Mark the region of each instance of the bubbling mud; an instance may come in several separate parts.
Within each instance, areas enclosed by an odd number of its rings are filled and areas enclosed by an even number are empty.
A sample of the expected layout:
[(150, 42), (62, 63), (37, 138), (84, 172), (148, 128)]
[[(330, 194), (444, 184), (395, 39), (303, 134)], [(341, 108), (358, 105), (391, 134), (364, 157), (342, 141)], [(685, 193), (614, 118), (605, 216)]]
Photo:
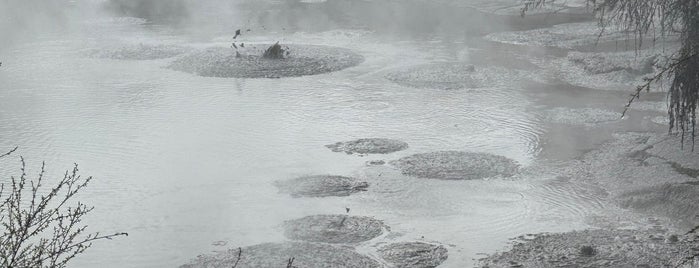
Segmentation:
[(369, 186), (367, 182), (360, 181), (354, 178), (341, 176), (323, 175), (316, 175), (314, 176), (305, 176), (285, 181), (279, 181), (275, 183), (282, 193), (287, 193), (295, 197), (318, 197), (341, 196), (348, 196), (355, 193), (366, 191)]
[(425, 178), (451, 180), (468, 180), (481, 179), (499, 176), (506, 177), (510, 177), (516, 174), (519, 168), (518, 164), (515, 161), (505, 157), (486, 153), (481, 153), (454, 151), (440, 151), (434, 152), (411, 155), (392, 162), (391, 164), (399, 168), (404, 175)]
[(338, 142), (334, 144), (327, 145), (325, 146), (334, 152), (344, 152), (348, 154), (386, 154), (404, 150), (408, 148), (408, 144), (398, 140), (378, 138), (367, 138), (344, 142)]
[(267, 267), (286, 267), (292, 257), (294, 267), (315, 268), (347, 267), (362, 268), (377, 268), (381, 266), (378, 262), (368, 257), (346, 248), (334, 246), (326, 244), (319, 244), (303, 242), (288, 242), (286, 243), (268, 243), (245, 247), (238, 249), (233, 249), (208, 255), (202, 255), (188, 264), (179, 267), (184, 268), (234, 267), (240, 268)]
[(443, 246), (420, 242), (404, 242), (400, 243), (396, 243), (385, 246), (378, 250), (382, 258), (395, 266), (393, 267), (418, 268), (430, 268), (438, 266), (448, 258), (448, 250)]
[(364, 58), (348, 49), (324, 46), (304, 45), (292, 45), (284, 46), (285, 51), (289, 51), (289, 55), (279, 59), (271, 59), (263, 57), (264, 51), (269, 45), (248, 45), (249, 49), (239, 54), (234, 49), (221, 47), (211, 48), (187, 55), (173, 62), (168, 68), (207, 77), (234, 78), (270, 78), (293, 77), (321, 74), (338, 71), (355, 66), (363, 62)]
[(285, 235), (290, 239), (311, 242), (350, 244), (364, 242), (380, 236), (387, 227), (381, 221), (370, 217), (341, 215), (314, 215), (284, 222)]

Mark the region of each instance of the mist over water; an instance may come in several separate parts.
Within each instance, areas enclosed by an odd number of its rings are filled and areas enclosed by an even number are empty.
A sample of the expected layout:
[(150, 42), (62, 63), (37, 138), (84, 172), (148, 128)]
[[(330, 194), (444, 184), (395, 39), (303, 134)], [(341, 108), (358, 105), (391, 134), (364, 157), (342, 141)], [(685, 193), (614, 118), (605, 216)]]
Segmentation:
[[(408, 241), (434, 242), (446, 246), (449, 257), (440, 267), (472, 267), (483, 254), (503, 249), (512, 237), (529, 233), (569, 231), (602, 225), (594, 219), (618, 212), (603, 202), (605, 190), (560, 175), (560, 167), (613, 138), (612, 133), (623, 131), (665, 131), (666, 126), (646, 120), (664, 114), (656, 109), (633, 109), (626, 118), (617, 118), (627, 99), (627, 91), (592, 90), (568, 79), (588, 75), (576, 68), (553, 73), (543, 61), (568, 55), (564, 48), (511, 45), (483, 38), (492, 33), (529, 30), (589, 20), (590, 16), (580, 12), (527, 16), (487, 12), (478, 1), (362, 1), (340, 0), (314, 1), (207, 0), (147, 1), (22, 1), (0, 0), (0, 151), (18, 146), (33, 173), (46, 161), (49, 175), (59, 176), (74, 163), (80, 163), (81, 173), (96, 178), (78, 198), (97, 208), (85, 220), (90, 230), (105, 232), (128, 231), (129, 237), (97, 243), (74, 261), (73, 267), (176, 267), (213, 250), (285, 240), (283, 222), (316, 214), (349, 214), (382, 220), (391, 232), (357, 246), (357, 251), (376, 258), (381, 243)], [(323, 50), (346, 49), (362, 57), (362, 61), (318, 74), (267, 79), (209, 77), (171, 69), (171, 64), (208, 48), (229, 48), (237, 29), (243, 34), (234, 41), (246, 43), (241, 53), (256, 51), (276, 42), (296, 46), (323, 46)], [(490, 154), (513, 160), (520, 172), (512, 176), (460, 181), (418, 178), (404, 174), (392, 165), (366, 165), (370, 161), (391, 161), (417, 154), (439, 151), (460, 151)], [(274, 182), (306, 176), (323, 175), (351, 176), (369, 184), (368, 190), (341, 197), (296, 198), (279, 191)], [(362, 138), (389, 138), (407, 143), (409, 148), (388, 154), (352, 155), (330, 151), (325, 145)], [(0, 159), (0, 175), (17, 174), (16, 158)], [(644, 100), (655, 103), (665, 100), (662, 93), (650, 93)], [(465, 72), (435, 72), (452, 69), (458, 63)]]

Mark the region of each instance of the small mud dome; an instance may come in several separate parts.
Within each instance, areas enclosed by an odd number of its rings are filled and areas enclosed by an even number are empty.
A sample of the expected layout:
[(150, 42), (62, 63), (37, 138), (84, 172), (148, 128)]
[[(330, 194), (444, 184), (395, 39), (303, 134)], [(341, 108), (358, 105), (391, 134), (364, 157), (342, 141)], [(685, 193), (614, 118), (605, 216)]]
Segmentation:
[(90, 56), (100, 58), (104, 58), (122, 60), (151, 60), (169, 58), (189, 52), (191, 49), (182, 46), (166, 45), (157, 45), (139, 44), (137, 45), (128, 45), (121, 47), (112, 49), (94, 50), (89, 53)]
[(379, 249), (382, 258), (397, 267), (416, 268), (432, 268), (438, 266), (448, 258), (448, 252), (446, 248), (442, 246), (419, 242), (406, 242), (402, 243), (396, 243), (385, 246)]
[(509, 177), (517, 173), (519, 167), (516, 162), (508, 158), (501, 156), (484, 153), (479, 153), (455, 151), (440, 151), (435, 152), (411, 155), (392, 162), (390, 163), (399, 168), (403, 174), (416, 177), (425, 178), (451, 180), (467, 180), (480, 179), (498, 176)]
[(483, 267), (608, 267), (676, 267), (690, 254), (696, 252), (693, 248), (697, 246), (697, 240), (693, 237), (681, 237), (644, 231), (630, 230), (587, 230), (583, 231), (557, 234), (547, 234), (537, 235), (532, 238), (522, 238), (523, 242), (516, 244), (510, 251), (494, 254), (480, 261)]
[[(188, 264), (180, 266), (182, 268), (213, 268), (224, 267), (228, 268), (232, 267), (241, 268), (272, 267), (287, 267), (290, 258), (293, 258), (293, 267), (314, 268), (351, 267), (361, 268), (368, 267), (368, 268), (381, 267), (379, 263), (370, 258), (349, 249), (325, 244), (320, 244), (301, 242), (290, 242), (288, 243), (269, 243), (245, 247), (240, 250), (236, 249), (230, 249), (226, 251), (208, 255), (202, 255)], [(240, 253), (240, 261), (237, 260)]]
[(377, 237), (383, 233), (386, 227), (383, 222), (370, 217), (339, 215), (316, 215), (288, 221), (284, 223), (285, 234), (289, 239), (300, 240), (310, 242), (337, 243), (345, 243), (349, 244), (367, 241)]
[(472, 89), (503, 86), (512, 84), (528, 77), (521, 71), (495, 67), (482, 67), (464, 63), (456, 62), (445, 62), (420, 65), (394, 71), (386, 76), (387, 79), (400, 85), (417, 88), (431, 88), (445, 90)]
[(294, 45), (284, 46), (286, 51), (290, 51), (289, 55), (281, 59), (270, 59), (263, 57), (264, 52), (270, 45), (248, 45), (247, 49), (236, 56), (236, 51), (230, 48), (211, 48), (185, 56), (173, 62), (168, 68), (208, 77), (237, 78), (269, 78), (294, 77), (319, 74), (337, 71), (357, 65), (363, 62), (364, 58), (348, 49), (322, 46), (302, 45)]
[(284, 181), (275, 182), (275, 185), (279, 188), (281, 193), (287, 193), (295, 197), (317, 197), (340, 196), (348, 196), (357, 192), (366, 191), (369, 186), (367, 182), (359, 181), (357, 179), (343, 176), (319, 175), (314, 176), (306, 176)]
[(334, 144), (327, 145), (325, 146), (334, 152), (344, 152), (348, 154), (386, 154), (404, 150), (408, 148), (408, 144), (404, 142), (390, 139), (374, 138), (367, 138), (365, 139), (361, 139), (344, 142), (338, 142)]
[(584, 125), (591, 126), (596, 124), (616, 121), (621, 120), (621, 113), (594, 108), (569, 108), (559, 107), (547, 111), (543, 118), (547, 121), (561, 124), (576, 125)]

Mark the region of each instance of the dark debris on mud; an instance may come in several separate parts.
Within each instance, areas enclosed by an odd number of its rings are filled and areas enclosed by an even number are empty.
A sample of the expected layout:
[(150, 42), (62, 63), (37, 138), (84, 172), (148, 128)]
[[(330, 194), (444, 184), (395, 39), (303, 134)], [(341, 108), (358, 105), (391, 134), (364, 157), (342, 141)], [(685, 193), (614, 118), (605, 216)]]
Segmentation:
[(387, 227), (381, 221), (370, 217), (342, 215), (314, 215), (284, 222), (285, 235), (290, 239), (311, 242), (336, 243), (352, 244), (367, 241), (377, 237), (381, 235)]
[(366, 191), (369, 186), (368, 182), (360, 181), (351, 177), (328, 175), (316, 175), (314, 176), (304, 176), (289, 180), (275, 182), (275, 185), (279, 188), (281, 193), (287, 193), (295, 197), (318, 197), (341, 196), (348, 196), (355, 193)]
[(366, 256), (360, 254), (351, 249), (332, 245), (301, 242), (289, 242), (285, 243), (268, 243), (251, 246), (238, 249), (232, 249), (207, 255), (201, 255), (196, 259), (187, 264), (180, 266), (180, 268), (229, 268), (233, 267), (240, 268), (274, 267), (287, 267), (289, 259), (293, 258), (293, 265), (296, 267), (311, 268), (330, 268), (339, 267), (362, 268), (375, 268), (382, 267), (378, 262)]

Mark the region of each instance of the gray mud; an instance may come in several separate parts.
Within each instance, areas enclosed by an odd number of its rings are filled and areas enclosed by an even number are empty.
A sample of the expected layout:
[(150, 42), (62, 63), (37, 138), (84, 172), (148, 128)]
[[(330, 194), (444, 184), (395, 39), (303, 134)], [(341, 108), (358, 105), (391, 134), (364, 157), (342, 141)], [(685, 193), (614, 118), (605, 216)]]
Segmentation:
[(293, 77), (321, 74), (337, 71), (357, 65), (364, 61), (364, 58), (348, 49), (324, 46), (306, 45), (293, 45), (283, 46), (291, 52), (287, 57), (280, 59), (268, 59), (263, 57), (264, 50), (271, 45), (258, 45), (254, 47), (248, 44), (249, 49), (241, 52), (239, 58), (234, 49), (221, 47), (208, 49), (187, 55), (173, 62), (168, 68), (207, 77), (236, 78), (270, 78)]
[(275, 185), (279, 188), (281, 193), (287, 193), (295, 197), (318, 197), (341, 196), (348, 196), (355, 193), (366, 191), (369, 186), (368, 182), (360, 181), (354, 178), (341, 176), (323, 175), (317, 175), (313, 176), (304, 176), (289, 180), (275, 182)]
[(693, 184), (698, 182), (687, 182), (685, 183), (672, 183), (649, 187), (639, 190), (632, 191), (620, 195), (617, 199), (618, 204), (623, 208), (631, 209), (638, 212), (651, 215), (659, 215), (680, 221), (689, 226), (696, 223), (690, 219), (699, 215), (699, 185)]
[(378, 250), (382, 258), (395, 266), (393, 267), (418, 268), (430, 268), (438, 266), (448, 258), (448, 251), (444, 246), (418, 242), (405, 242), (401, 243), (395, 243), (382, 247)]
[(333, 143), (325, 146), (334, 152), (344, 152), (348, 154), (386, 154), (404, 150), (409, 147), (407, 143), (398, 140), (378, 138), (366, 138), (350, 141)]
[(113, 59), (122, 60), (152, 60), (169, 58), (184, 54), (192, 50), (186, 47), (170, 45), (157, 45), (139, 44), (137, 45), (128, 45), (112, 49), (106, 49), (94, 50), (89, 53), (92, 57)]
[(514, 160), (501, 156), (484, 153), (479, 153), (455, 151), (439, 151), (435, 152), (411, 155), (392, 162), (390, 163), (399, 168), (404, 175), (413, 176), (421, 178), (425, 178), (451, 180), (469, 180), (480, 179), (499, 176), (506, 177), (510, 177), (514, 175), (518, 172), (519, 166)]
[(509, 251), (494, 254), (480, 261), (482, 267), (609, 267), (676, 267), (689, 255), (697, 252), (697, 239), (692, 236), (675, 236), (668, 234), (648, 231), (628, 230), (586, 230), (555, 234), (542, 234), (527, 238), (520, 237), (520, 241)]
[(416, 88), (430, 88), (444, 90), (473, 89), (492, 87), (505, 86), (514, 83), (519, 80), (528, 79), (527, 75), (522, 71), (508, 69), (496, 67), (484, 67), (458, 62), (445, 62), (441, 63), (433, 63), (414, 66), (394, 71), (386, 75), (387, 79), (400, 85)]
[(314, 215), (284, 222), (285, 235), (290, 239), (310, 242), (339, 243), (352, 244), (367, 241), (377, 237), (382, 234), (387, 227), (380, 221), (373, 218), (360, 216), (336, 215)]
[(233, 249), (208, 255), (201, 255), (196, 259), (187, 264), (180, 266), (182, 268), (227, 268), (234, 267), (238, 268), (277, 267), (287, 267), (289, 258), (294, 258), (293, 263), (294, 267), (313, 268), (330, 268), (334, 267), (377, 268), (382, 266), (379, 263), (372, 259), (347, 248), (339, 247), (326, 244), (320, 244), (301, 242), (289, 242), (285, 243), (266, 243), (242, 248), (240, 252), (240, 259), (236, 266), (238, 258), (239, 250)]

